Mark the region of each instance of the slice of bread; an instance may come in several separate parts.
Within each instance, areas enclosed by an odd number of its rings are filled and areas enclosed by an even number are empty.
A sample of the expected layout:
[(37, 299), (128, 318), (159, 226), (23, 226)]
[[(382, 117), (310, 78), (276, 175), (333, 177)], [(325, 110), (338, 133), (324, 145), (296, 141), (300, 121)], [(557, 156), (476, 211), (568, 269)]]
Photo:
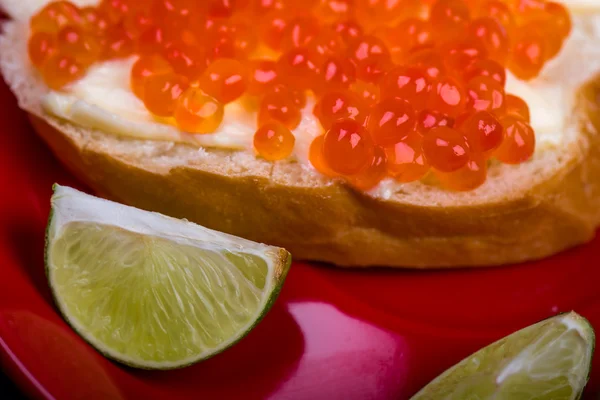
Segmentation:
[(389, 183), (379, 196), (358, 192), (338, 181), (323, 177), (313, 170), (292, 162), (270, 163), (257, 158), (252, 153), (198, 148), (171, 142), (135, 140), (77, 126), (50, 116), (41, 109), (40, 100), (47, 90), (27, 60), (28, 17), (44, 0), (1, 0), (0, 4), (15, 20), (4, 23), (0, 43), (0, 69), (22, 108), (30, 114), (33, 126), (60, 160), (82, 180), (105, 197), (138, 207), (188, 219), (208, 227), (257, 241), (287, 248), (296, 259), (326, 261), (342, 266), (437, 267), (484, 267), (542, 258), (591, 239), (600, 220), (600, 78), (591, 80), (580, 88), (560, 146), (536, 152), (534, 159), (518, 166), (492, 165), (486, 183), (472, 192), (458, 193), (446, 191), (430, 183), (417, 182), (408, 184)]

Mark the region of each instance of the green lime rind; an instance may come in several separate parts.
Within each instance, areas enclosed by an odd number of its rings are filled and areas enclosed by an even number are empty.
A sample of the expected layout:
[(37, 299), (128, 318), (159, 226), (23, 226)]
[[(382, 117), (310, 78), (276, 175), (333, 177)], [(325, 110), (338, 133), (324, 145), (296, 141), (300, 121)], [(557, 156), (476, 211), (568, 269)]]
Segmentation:
[[(154, 370), (163, 370), (183, 368), (215, 356), (236, 344), (252, 330), (264, 317), (273, 305), (281, 290), (291, 264), (291, 254), (284, 249), (269, 247), (269, 258), (272, 263), (268, 280), (264, 284), (264, 297), (257, 309), (257, 313), (250, 319), (251, 323), (245, 329), (241, 330), (230, 336), (217, 347), (196, 357), (187, 358), (181, 362), (170, 360), (164, 363), (157, 361), (136, 360), (121, 354), (100, 342), (73, 317), (62, 300), (63, 297), (52, 280), (52, 261), (51, 251), (56, 237), (52, 237), (52, 232), (56, 236), (55, 222), (56, 211), (53, 204), (49, 217), (46, 231), (45, 256), (46, 272), (55, 303), (59, 311), (69, 325), (87, 342), (106, 357), (122, 364), (141, 369)], [(53, 189), (56, 195), (56, 190), (62, 188), (54, 184)], [(249, 241), (243, 241), (246, 246)]]
[(411, 400), (436, 399), (444, 400), (465, 399), (482, 400), (486, 399), (503, 400), (521, 399), (550, 400), (575, 400), (580, 398), (589, 379), (592, 359), (595, 346), (595, 335), (593, 327), (586, 319), (574, 312), (570, 312), (551, 317), (514, 333), (491, 344), (466, 358), (444, 372), (415, 395)]

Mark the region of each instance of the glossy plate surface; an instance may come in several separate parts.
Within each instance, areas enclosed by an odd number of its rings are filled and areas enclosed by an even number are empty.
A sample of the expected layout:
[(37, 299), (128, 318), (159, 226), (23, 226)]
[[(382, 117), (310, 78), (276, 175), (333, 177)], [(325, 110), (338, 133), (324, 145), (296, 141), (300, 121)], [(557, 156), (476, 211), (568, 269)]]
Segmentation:
[[(600, 328), (600, 238), (589, 244), (540, 262), (495, 269), (424, 272), (376, 270), (356, 271), (299, 263), (293, 265), (278, 301), (262, 323), (235, 347), (203, 363), (183, 370), (164, 372), (136, 371), (107, 361), (79, 338), (62, 320), (53, 306), (45, 278), (43, 259), (44, 231), (49, 210), (50, 186), (55, 182), (87, 190), (65, 171), (33, 131), (4, 83), (0, 87), (0, 251), (0, 366), (27, 393), (34, 398), (77, 399), (237, 399), (399, 399), (408, 398), (434, 377), (472, 352), (513, 331), (560, 312), (574, 310), (587, 317), (596, 328)], [(587, 395), (594, 398), (600, 387), (600, 357), (596, 357)]]

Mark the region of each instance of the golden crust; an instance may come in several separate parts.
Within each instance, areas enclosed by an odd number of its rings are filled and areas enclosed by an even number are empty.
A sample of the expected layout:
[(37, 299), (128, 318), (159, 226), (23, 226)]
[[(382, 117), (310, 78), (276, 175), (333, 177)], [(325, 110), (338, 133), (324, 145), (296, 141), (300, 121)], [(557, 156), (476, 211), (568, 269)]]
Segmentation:
[(190, 220), (211, 228), (288, 249), (295, 258), (330, 262), (342, 266), (377, 266), (425, 268), (466, 266), (475, 267), (498, 265), (542, 258), (591, 239), (600, 220), (600, 79), (596, 79), (581, 90), (577, 110), (579, 118), (580, 134), (559, 168), (544, 179), (501, 200), (449, 206), (418, 205), (394, 199), (384, 200), (353, 191), (340, 183), (311, 186), (295, 186), (282, 184), (260, 175), (233, 176), (187, 165), (159, 169), (148, 168), (145, 163), (117, 156), (107, 148), (97, 146), (65, 130), (55, 129), (62, 125), (52, 118), (31, 117), (33, 125), (59, 158), (81, 179), (104, 196), (138, 207)]

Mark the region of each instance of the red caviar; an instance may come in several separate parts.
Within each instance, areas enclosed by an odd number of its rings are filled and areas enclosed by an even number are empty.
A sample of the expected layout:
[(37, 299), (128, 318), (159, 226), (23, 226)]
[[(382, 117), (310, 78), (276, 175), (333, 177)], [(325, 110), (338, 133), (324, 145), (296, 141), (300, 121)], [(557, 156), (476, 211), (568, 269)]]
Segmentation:
[(320, 135), (314, 139), (311, 143), (309, 150), (309, 160), (311, 164), (316, 170), (325, 175), (331, 177), (336, 177), (340, 175), (331, 169), (328, 165), (323, 153), (323, 146), (325, 135)]
[(33, 65), (40, 68), (50, 56), (56, 51), (57, 45), (55, 36), (53, 34), (45, 32), (38, 32), (30, 37), (28, 44), (28, 55)]
[(279, 122), (290, 129), (296, 128), (300, 122), (301, 118), (301, 112), (292, 93), (288, 91), (273, 91), (265, 95), (261, 102), (257, 118), (259, 126), (274, 120)]
[(472, 78), (467, 85), (467, 92), (468, 102), (467, 107), (472, 110), (483, 111), (502, 112), (505, 108), (505, 94), (503, 86), (495, 80), (489, 77), (483, 76)]
[(78, 24), (81, 20), (80, 10), (73, 4), (68, 1), (54, 1), (47, 5), (31, 18), (30, 25), (32, 32), (41, 32), (56, 33), (61, 28), (68, 24)]
[(172, 72), (172, 69), (168, 62), (158, 55), (154, 55), (152, 56), (141, 56), (135, 63), (132, 68), (130, 78), (130, 85), (133, 92), (138, 98), (143, 99), (144, 95), (144, 88), (147, 78), (153, 75)]
[(219, 101), (205, 94), (199, 89), (194, 87), (190, 87), (178, 98), (174, 113), (174, 117), (179, 128), (185, 132), (202, 134), (215, 132), (221, 124), (224, 113), (224, 107)]
[(427, 108), (435, 110), (443, 114), (453, 118), (458, 116), (465, 110), (467, 102), (467, 94), (464, 85), (457, 79), (450, 76), (444, 76), (439, 78), (433, 83), (428, 102), (427, 103)]
[(512, 164), (517, 164), (528, 160), (533, 154), (535, 147), (535, 138), (534, 131), (528, 123), (520, 118), (515, 116), (510, 115), (501, 118), (500, 122), (504, 128), (504, 137), (501, 146), (494, 152), (494, 156), (503, 163)]
[(505, 63), (509, 50), (509, 38), (505, 27), (500, 22), (493, 18), (487, 17), (483, 17), (475, 20), (471, 22), (468, 28), (468, 36), (477, 39), (482, 46), (484, 47), (489, 58), (500, 63)]
[(369, 190), (387, 176), (406, 183), (423, 178), (431, 168), (442, 186), (451, 190), (471, 190), (486, 181), (488, 159), (494, 158), (509, 165), (529, 160), (535, 149), (535, 136), (530, 124), (530, 110), (525, 100), (505, 92), (508, 68), (519, 79), (530, 80), (560, 51), (573, 26), (567, 8), (557, 2), (546, 0), (312, 0), (298, 3), (291, 0), (149, 0), (102, 0), (97, 7), (80, 8), (67, 1), (54, 1), (43, 8), (30, 20), (29, 57), (50, 89), (58, 90), (82, 77), (94, 62), (131, 57), (130, 85), (133, 93), (142, 100), (149, 112), (189, 133), (217, 133), (228, 103), (240, 100), (249, 112), (256, 112), (257, 128), (253, 143), (258, 154), (269, 161), (287, 158), (293, 151), (296, 137), (290, 132), (300, 124), (308, 103), (326, 133), (314, 139), (309, 150), (310, 163), (324, 175), (341, 178), (359, 190)]
[(461, 131), (465, 133), (470, 150), (477, 153), (488, 153), (501, 145), (503, 139), (504, 129), (499, 120), (492, 114), (486, 111), (478, 111), (469, 117), (460, 127)]
[(162, 74), (152, 75), (146, 78), (143, 91), (143, 100), (146, 107), (151, 113), (161, 117), (168, 117), (173, 115), (178, 99), (188, 86), (188, 80), (173, 73), (164, 73)]
[(356, 79), (356, 69), (353, 63), (346, 59), (339, 56), (330, 56), (321, 66), (319, 73), (321, 78), (318, 84), (315, 88), (315, 92), (320, 92), (326, 89), (344, 89), (349, 87)]
[(525, 101), (520, 97), (509, 94), (507, 94), (505, 99), (506, 105), (506, 115), (514, 115), (519, 117), (529, 123), (530, 121), (530, 112), (529, 107)]
[(199, 81), (199, 85), (202, 90), (211, 96), (224, 103), (228, 103), (237, 99), (245, 92), (248, 84), (248, 79), (246, 67), (240, 61), (232, 59), (220, 59), (213, 62), (205, 71)]
[(470, 159), (465, 166), (453, 172), (447, 173), (439, 171), (435, 171), (435, 174), (442, 185), (445, 188), (456, 191), (467, 191), (472, 190), (480, 186), (485, 182), (487, 174), (487, 162), (485, 158), (480, 155), (476, 155)]
[(443, 172), (451, 172), (462, 168), (469, 161), (469, 149), (466, 141), (462, 133), (455, 129), (447, 127), (437, 127), (430, 130), (423, 138), (423, 151), (425, 156), (433, 168)]
[(429, 93), (431, 89), (431, 81), (425, 69), (416, 67), (408, 67), (400, 66), (388, 72), (383, 79), (380, 85), (382, 96), (383, 98), (390, 97), (397, 97), (408, 101), (415, 109), (420, 110), (424, 108), (429, 98)]
[(274, 161), (284, 159), (290, 156), (293, 150), (295, 142), (295, 137), (287, 127), (277, 122), (269, 122), (269, 123), (262, 125), (255, 133), (253, 142), (256, 152), (262, 157), (270, 161)]
[(95, 35), (88, 33), (79, 27), (71, 25), (65, 25), (57, 34), (57, 39), (58, 51), (62, 54), (77, 58), (79, 62), (88, 65), (98, 60), (102, 51), (101, 44)]
[(410, 182), (418, 180), (426, 175), (430, 168), (429, 164), (424, 155), (422, 148), (423, 138), (416, 131), (404, 139), (394, 145), (385, 148), (387, 159), (387, 166), (388, 172), (393, 178), (399, 182)]
[(356, 174), (349, 177), (349, 183), (354, 187), (361, 190), (369, 190), (376, 186), (386, 176), (387, 170), (387, 156), (384, 149), (380, 147), (375, 147), (373, 153), (371, 160), (365, 167)]
[(349, 91), (341, 90), (343, 91), (332, 91), (325, 93), (315, 105), (314, 112), (315, 116), (319, 119), (322, 127), (326, 130), (330, 128), (336, 120), (344, 118), (352, 119), (358, 122), (359, 124), (364, 125), (368, 115), (368, 107), (358, 95)]
[(252, 95), (257, 96), (265, 93), (274, 87), (278, 81), (277, 66), (276, 62), (272, 60), (261, 59), (259, 60), (251, 60), (249, 63), (249, 78), (247, 92)]
[(388, 146), (399, 142), (404, 139), (410, 134), (414, 132), (416, 125), (416, 113), (413, 107), (408, 101), (397, 98), (388, 98), (379, 103), (372, 108), (369, 116), (368, 125), (369, 131), (374, 142), (380, 146)]
[(450, 127), (454, 127), (454, 120), (446, 115), (437, 111), (431, 110), (423, 110), (417, 114), (417, 131), (423, 135), (425, 135), (430, 129), (441, 126)]
[(44, 63), (44, 67), (42, 71), (42, 75), (47, 86), (52, 89), (56, 90), (61, 88), (65, 85), (71, 83), (84, 75), (85, 71), (85, 67), (74, 58), (66, 55), (58, 54), (54, 54), (47, 59)]
[(351, 119), (343, 119), (335, 121), (325, 135), (323, 143), (323, 154), (327, 164), (335, 173), (351, 175), (358, 173), (370, 162), (373, 154), (373, 146), (368, 133), (362, 125), (356, 121)]

